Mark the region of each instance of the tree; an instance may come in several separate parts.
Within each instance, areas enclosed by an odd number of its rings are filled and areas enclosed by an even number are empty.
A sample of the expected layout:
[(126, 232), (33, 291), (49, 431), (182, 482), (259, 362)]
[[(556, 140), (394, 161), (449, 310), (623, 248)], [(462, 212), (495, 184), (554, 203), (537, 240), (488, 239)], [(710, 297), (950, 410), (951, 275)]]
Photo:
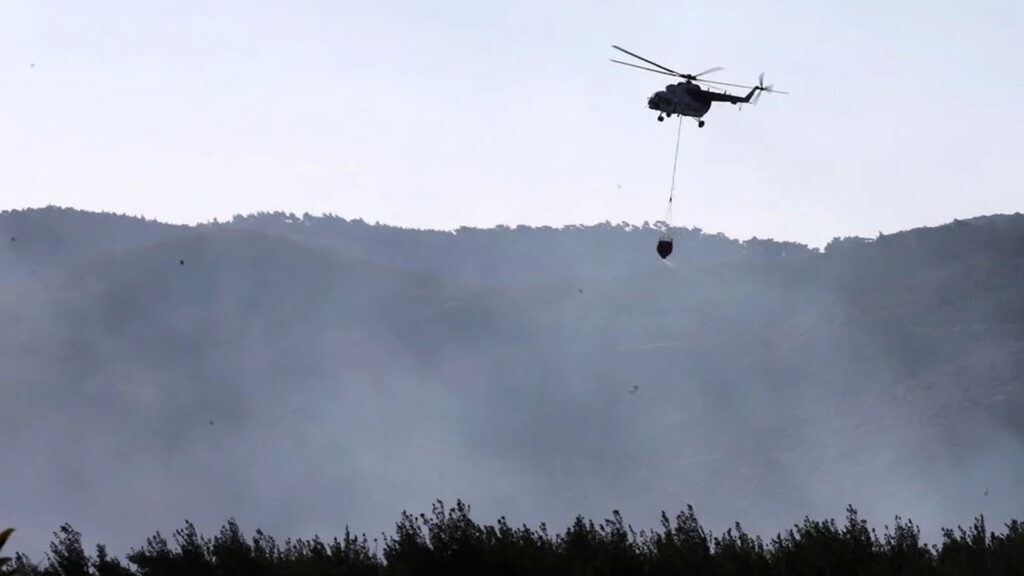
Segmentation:
[(92, 562), (84, 550), (81, 540), (81, 534), (72, 528), (70, 524), (65, 523), (54, 533), (55, 541), (50, 544), (50, 551), (48, 555), (48, 571), (57, 576), (92, 576), (90, 570)]
[(93, 570), (96, 576), (133, 576), (133, 572), (125, 566), (117, 558), (113, 558), (108, 555), (105, 545), (97, 544), (96, 549), (96, 557), (92, 565)]

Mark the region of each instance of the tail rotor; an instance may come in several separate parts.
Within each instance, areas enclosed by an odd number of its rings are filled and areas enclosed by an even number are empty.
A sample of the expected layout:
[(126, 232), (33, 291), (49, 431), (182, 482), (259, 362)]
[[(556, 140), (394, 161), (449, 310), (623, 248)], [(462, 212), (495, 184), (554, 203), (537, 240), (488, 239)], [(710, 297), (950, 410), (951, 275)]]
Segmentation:
[(771, 90), (772, 86), (770, 85), (766, 87), (764, 84), (764, 74), (765, 73), (761, 72), (758, 78), (758, 83), (756, 86), (757, 90), (751, 100), (751, 104), (756, 105), (758, 102), (763, 91), (767, 90)]
[[(764, 86), (764, 74), (762, 71), (759, 75), (757, 84), (753, 88), (754, 92), (750, 99), (749, 103), (752, 105), (756, 105), (760, 99), (761, 93), (766, 91), (770, 92), (774, 92), (772, 85)], [(742, 110), (743, 104), (740, 104), (739, 109)]]
[(763, 72), (759, 75), (757, 87), (755, 87), (756, 91), (751, 100), (751, 104), (757, 104), (760, 97), (763, 92), (767, 92), (781, 94), (787, 94), (789, 93), (773, 89), (775, 88), (770, 84), (766, 86), (764, 83), (764, 74)]

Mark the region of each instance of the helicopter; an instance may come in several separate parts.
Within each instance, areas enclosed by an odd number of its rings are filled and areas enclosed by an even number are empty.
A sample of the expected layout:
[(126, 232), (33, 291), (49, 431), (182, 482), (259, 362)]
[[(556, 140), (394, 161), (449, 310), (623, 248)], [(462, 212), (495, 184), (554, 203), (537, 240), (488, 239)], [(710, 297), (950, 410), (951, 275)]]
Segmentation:
[[(756, 104), (762, 92), (784, 94), (788, 93), (772, 89), (772, 85), (764, 86), (764, 74), (760, 73), (757, 86), (748, 86), (702, 79), (704, 75), (723, 70), (721, 67), (714, 67), (695, 74), (680, 73), (614, 45), (613, 48), (655, 67), (653, 68), (613, 59), (611, 61), (617, 63), (669, 76), (680, 77), (685, 81), (668, 85), (665, 89), (650, 96), (648, 100), (648, 108), (659, 112), (658, 121), (663, 121), (665, 117), (670, 117), (674, 114), (694, 118), (702, 129), (705, 124), (703, 117), (709, 110), (713, 102), (728, 102), (734, 105), (741, 105), (747, 103)], [(705, 88), (700, 84), (727, 86), (751, 90), (744, 96), (738, 96)]]

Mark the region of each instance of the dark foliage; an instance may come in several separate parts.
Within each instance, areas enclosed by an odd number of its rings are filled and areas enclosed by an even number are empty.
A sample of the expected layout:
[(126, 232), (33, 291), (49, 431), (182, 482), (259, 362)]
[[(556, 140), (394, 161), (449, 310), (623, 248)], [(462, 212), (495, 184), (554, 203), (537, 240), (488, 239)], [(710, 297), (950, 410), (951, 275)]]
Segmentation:
[(635, 532), (616, 511), (599, 525), (580, 516), (561, 534), (550, 536), (545, 526), (512, 528), (503, 517), (494, 525), (480, 525), (471, 518), (469, 506), (459, 500), (451, 509), (438, 500), (429, 516), (403, 513), (392, 536), (386, 538), (381, 556), (371, 549), (365, 536), (355, 536), (346, 528), (343, 538), (326, 543), (318, 537), (286, 541), (282, 547), (260, 529), (249, 539), (232, 518), (211, 541), (198, 533), (190, 522), (173, 534), (173, 546), (157, 532), (143, 547), (127, 554), (131, 568), (109, 555), (103, 545), (97, 545), (95, 558), (85, 553), (80, 534), (67, 524), (59, 529), (42, 566), (19, 553), (1, 574), (25, 576), (233, 576), (237, 575), (296, 576), (460, 576), (464, 575), (597, 576), (629, 575), (652, 576), (687, 574), (714, 576), (1004, 576), (1024, 574), (1024, 524), (1013, 520), (1002, 533), (988, 532), (981, 516), (968, 528), (945, 529), (942, 543), (929, 548), (920, 541), (920, 527), (898, 516), (881, 537), (849, 506), (845, 523), (806, 519), (766, 543), (737, 525), (717, 537), (703, 529), (690, 506), (672, 520), (663, 512), (660, 530)]
[(58, 532), (54, 533), (54, 540), (50, 546), (50, 551), (47, 556), (48, 566), (44, 573), (59, 576), (91, 576), (91, 562), (83, 547), (81, 540), (81, 535), (68, 524), (64, 524), (60, 527)]
[[(11, 527), (0, 531), (0, 551), (2, 551), (4, 545), (14, 531)], [(3, 570), (5, 566), (9, 564), (12, 558), (6, 557), (0, 557), (0, 570)]]

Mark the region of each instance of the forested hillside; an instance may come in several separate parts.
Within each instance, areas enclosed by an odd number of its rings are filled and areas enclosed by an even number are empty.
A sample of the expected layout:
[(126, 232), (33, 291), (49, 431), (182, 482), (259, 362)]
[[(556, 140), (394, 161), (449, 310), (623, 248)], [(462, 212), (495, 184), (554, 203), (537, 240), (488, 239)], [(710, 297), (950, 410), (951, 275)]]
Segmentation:
[(674, 230), (676, 249), (666, 265), (654, 254), (657, 226), (604, 225), (550, 229), (521, 228), (446, 232), (404, 230), (335, 218), (265, 214), (198, 226), (173, 226), (123, 216), (52, 208), (0, 213), (0, 419), (5, 425), (3, 520), (19, 528), (19, 547), (39, 554), (58, 525), (68, 522), (122, 553), (155, 529), (170, 531), (186, 518), (210, 532), (230, 515), (281, 537), (338, 532), (340, 521), (372, 534), (388, 531), (402, 510), (420, 510), (436, 499), (470, 501), (483, 516), (565, 529), (576, 514), (599, 518), (618, 508), (638, 527), (656, 526), (660, 512), (691, 505), (716, 533), (737, 522), (768, 537), (805, 517), (835, 517), (852, 502), (876, 525), (909, 515), (937, 542), (938, 527), (965, 524), (981, 513), (997, 523), (1024, 512), (1024, 215), (991, 216), (867, 239), (837, 239), (821, 250), (767, 240), (740, 241), (695, 230)]

